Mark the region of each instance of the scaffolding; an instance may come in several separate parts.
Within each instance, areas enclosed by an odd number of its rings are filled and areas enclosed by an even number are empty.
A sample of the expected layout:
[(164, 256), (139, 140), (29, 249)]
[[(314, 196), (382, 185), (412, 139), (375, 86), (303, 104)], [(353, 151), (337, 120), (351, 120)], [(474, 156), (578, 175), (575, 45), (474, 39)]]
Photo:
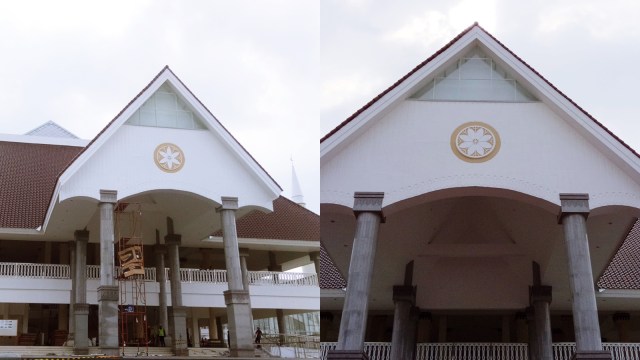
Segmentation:
[(117, 238), (117, 257), (119, 261), (119, 267), (117, 274), (119, 289), (119, 308), (120, 346), (123, 357), (125, 353), (125, 348), (137, 346), (137, 355), (148, 355), (150, 331), (147, 321), (146, 307), (147, 307), (146, 295), (143, 239), (142, 235), (141, 222), (142, 213), (140, 204), (119, 203), (115, 210)]

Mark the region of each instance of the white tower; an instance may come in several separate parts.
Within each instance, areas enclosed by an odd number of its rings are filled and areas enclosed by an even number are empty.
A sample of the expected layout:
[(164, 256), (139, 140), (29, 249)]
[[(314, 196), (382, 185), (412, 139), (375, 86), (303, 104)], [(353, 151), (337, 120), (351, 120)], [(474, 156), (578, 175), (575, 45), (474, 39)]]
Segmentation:
[(293, 163), (293, 159), (292, 162), (292, 200), (296, 203), (304, 207), (306, 207), (306, 205), (304, 201), (304, 196), (303, 196)]

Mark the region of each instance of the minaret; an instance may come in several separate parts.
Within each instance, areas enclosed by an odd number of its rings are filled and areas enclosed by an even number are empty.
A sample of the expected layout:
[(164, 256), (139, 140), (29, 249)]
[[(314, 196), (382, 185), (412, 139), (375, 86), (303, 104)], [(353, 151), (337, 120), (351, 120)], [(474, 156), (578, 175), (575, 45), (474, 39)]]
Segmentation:
[(304, 201), (304, 196), (303, 196), (293, 163), (293, 160), (291, 160), (292, 164), (292, 200), (298, 204), (303, 207), (307, 207)]

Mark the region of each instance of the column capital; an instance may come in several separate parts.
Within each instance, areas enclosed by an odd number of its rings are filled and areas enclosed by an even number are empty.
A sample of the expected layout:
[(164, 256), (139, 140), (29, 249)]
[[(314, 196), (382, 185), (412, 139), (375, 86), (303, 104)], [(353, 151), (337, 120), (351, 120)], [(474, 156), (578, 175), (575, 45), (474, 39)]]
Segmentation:
[(585, 193), (562, 193), (559, 195), (561, 203), (561, 210), (558, 216), (558, 223), (561, 224), (563, 219), (566, 215), (574, 214), (578, 214), (584, 216), (586, 220), (588, 216), (590, 211), (589, 204), (589, 195)]
[(249, 257), (249, 248), (239, 248), (239, 256), (242, 257)]
[(552, 299), (552, 286), (544, 286), (539, 285), (539, 286), (529, 286), (530, 304), (541, 301), (544, 302), (551, 303)]
[(416, 294), (417, 289), (415, 286), (397, 285), (393, 287), (393, 299), (394, 303), (400, 301), (410, 302), (413, 306), (415, 304)]
[(245, 290), (227, 290), (223, 292), (226, 305), (235, 304), (249, 304), (250, 302), (249, 292)]
[(354, 192), (354, 206), (353, 208), (354, 212), (382, 212), (382, 204), (384, 196), (384, 192)]
[(117, 201), (117, 191), (115, 190), (109, 190), (101, 189), (100, 192), (100, 202), (103, 203), (116, 203)]
[(354, 192), (354, 202), (353, 211), (356, 217), (361, 213), (366, 212), (374, 213), (380, 216), (381, 222), (384, 223), (384, 216), (382, 210), (382, 205), (384, 196), (384, 192)]
[(89, 231), (85, 229), (83, 230), (78, 230), (74, 231), (74, 242), (78, 242), (80, 241), (84, 242), (88, 242), (89, 238)]
[(102, 286), (98, 286), (97, 290), (98, 296), (98, 302), (105, 301), (116, 301), (116, 303), (119, 299), (119, 286), (117, 285), (100, 285)]
[(181, 235), (179, 234), (169, 234), (165, 236), (165, 244), (168, 245), (175, 245), (180, 246), (181, 244)]
[(217, 210), (218, 212), (224, 210), (237, 210), (238, 208), (238, 198), (236, 197), (228, 197), (224, 196), (222, 197), (221, 198), (221, 205)]

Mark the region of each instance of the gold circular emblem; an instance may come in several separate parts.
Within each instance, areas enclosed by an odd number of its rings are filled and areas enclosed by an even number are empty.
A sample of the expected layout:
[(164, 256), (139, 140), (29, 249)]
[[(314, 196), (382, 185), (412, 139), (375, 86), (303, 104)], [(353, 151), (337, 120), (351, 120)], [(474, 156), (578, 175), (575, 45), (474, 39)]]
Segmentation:
[(184, 166), (185, 160), (184, 153), (177, 145), (169, 143), (164, 143), (157, 146), (154, 153), (154, 160), (156, 165), (163, 171), (173, 173), (178, 171)]
[(461, 159), (468, 162), (484, 162), (489, 160), (495, 156), (499, 150), (500, 146), (500, 137), (496, 130), (488, 124), (480, 122), (470, 122), (461, 125), (451, 134), (451, 147), (454, 153)]

